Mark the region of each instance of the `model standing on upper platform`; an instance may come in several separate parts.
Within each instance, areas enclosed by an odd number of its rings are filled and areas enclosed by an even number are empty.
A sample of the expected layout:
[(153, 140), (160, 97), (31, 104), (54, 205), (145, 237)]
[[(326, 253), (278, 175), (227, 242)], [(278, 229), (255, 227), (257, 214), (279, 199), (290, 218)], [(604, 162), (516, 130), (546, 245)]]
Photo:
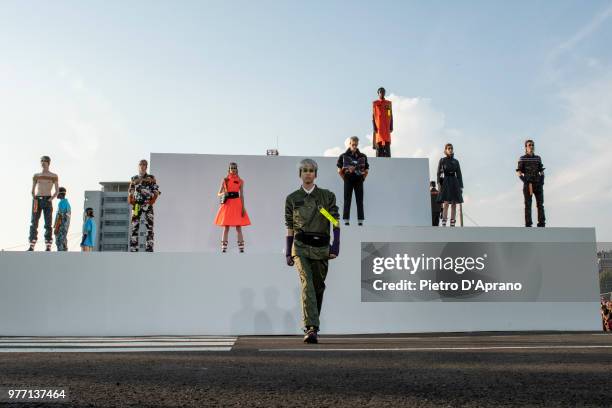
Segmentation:
[(96, 245), (97, 229), (96, 223), (94, 217), (94, 213), (93, 209), (89, 207), (85, 209), (83, 226), (82, 231), (82, 235), (81, 248), (83, 252), (93, 252)]
[(71, 207), (66, 197), (66, 190), (64, 187), (60, 187), (58, 196), (57, 196), (60, 201), (58, 207), (54, 224), (54, 233), (56, 237), (56, 241), (57, 251), (67, 251), (67, 239), (71, 216)]
[[(340, 228), (337, 220), (339, 216), (334, 193), (328, 190), (320, 188), (314, 184), (317, 174), (318, 167), (316, 161), (309, 159), (303, 159), (299, 165), (299, 175), (302, 181), (302, 187), (287, 196), (285, 204), (285, 223), (287, 228), (286, 245), (286, 261), (289, 266), (295, 265), (300, 278), (303, 325), (305, 333), (304, 342), (309, 343), (317, 343), (320, 323), (320, 317), (326, 278), (328, 270), (328, 261), (337, 257), (339, 253), (340, 243)], [(333, 244), (330, 246), (330, 228), (333, 224)]]
[(373, 115), (372, 119), (373, 127), (373, 147), (376, 151), (376, 157), (391, 157), (391, 134), (393, 131), (393, 118), (391, 101), (386, 100), (385, 97), (386, 92), (384, 88), (378, 88), (378, 94), (379, 98), (373, 102)]
[(147, 172), (148, 166), (148, 161), (144, 159), (139, 162), (138, 169), (139, 173), (132, 177), (128, 190), (128, 201), (132, 207), (131, 224), (130, 252), (138, 252), (139, 241), (138, 236), (139, 230), (142, 225), (141, 220), (144, 216), (144, 226), (147, 234), (146, 243), (146, 252), (154, 252), (154, 204), (161, 193), (155, 177)]
[(49, 156), (42, 156), (40, 160), (42, 172), (34, 174), (31, 193), (32, 197), (32, 204), (31, 223), (29, 231), (29, 247), (28, 251), (34, 251), (35, 246), (38, 238), (38, 226), (41, 214), (44, 214), (45, 241), (46, 251), (51, 251), (52, 239), (52, 220), (53, 206), (52, 202), (58, 194), (59, 186), (58, 175), (49, 171), (50, 163), (51, 160)]
[(229, 165), (227, 176), (222, 180), (220, 189), (217, 194), (220, 199), (221, 205), (215, 219), (215, 224), (223, 227), (221, 247), (223, 253), (227, 252), (229, 228), (235, 226), (237, 234), (237, 242), (240, 253), (244, 253), (245, 244), (242, 231), (242, 226), (247, 226), (251, 224), (245, 205), (244, 198), (244, 181), (239, 177), (237, 163), (232, 162)]
[(445, 144), (445, 157), (440, 159), (437, 172), (437, 180), (440, 187), (440, 192), (437, 199), (439, 203), (443, 203), (442, 220), (442, 226), (446, 226), (448, 213), (448, 207), (451, 206), (451, 213), (450, 226), (454, 227), (456, 223), (456, 204), (463, 203), (462, 191), (464, 186), (463, 185), (461, 170), (460, 165), (458, 160), (454, 158), (454, 149), (451, 143)]
[(523, 190), (525, 209), (525, 223), (526, 227), (531, 227), (533, 223), (531, 211), (532, 201), (532, 196), (535, 195), (537, 207), (538, 222), (537, 227), (545, 227), (544, 196), (543, 192), (544, 178), (544, 168), (540, 156), (534, 154), (534, 141), (530, 139), (525, 141), (525, 155), (520, 157), (516, 171), (523, 183)]
[(363, 197), (363, 185), (369, 171), (369, 165), (367, 160), (367, 156), (359, 151), (358, 146), (359, 140), (356, 136), (352, 136), (349, 143), (349, 147), (344, 153), (340, 155), (337, 162), (338, 172), (344, 183), (344, 197), (343, 218), (345, 225), (349, 225), (351, 205), (353, 190), (355, 193), (359, 226), (363, 225), (364, 216)]

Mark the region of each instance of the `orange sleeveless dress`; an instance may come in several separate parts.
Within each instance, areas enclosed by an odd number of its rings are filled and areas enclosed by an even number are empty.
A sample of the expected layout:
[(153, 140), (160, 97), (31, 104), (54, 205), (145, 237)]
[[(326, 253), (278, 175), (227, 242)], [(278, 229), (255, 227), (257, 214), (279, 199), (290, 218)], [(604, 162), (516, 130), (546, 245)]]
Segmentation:
[[(245, 212), (244, 217), (242, 214), (242, 201), (241, 196), (237, 198), (230, 198), (226, 199), (225, 203), (221, 204), (215, 219), (215, 224), (219, 226), (246, 226), (251, 224), (248, 214)], [(230, 174), (225, 180), (226, 192), (232, 192), (239, 193), (244, 181), (239, 176)]]

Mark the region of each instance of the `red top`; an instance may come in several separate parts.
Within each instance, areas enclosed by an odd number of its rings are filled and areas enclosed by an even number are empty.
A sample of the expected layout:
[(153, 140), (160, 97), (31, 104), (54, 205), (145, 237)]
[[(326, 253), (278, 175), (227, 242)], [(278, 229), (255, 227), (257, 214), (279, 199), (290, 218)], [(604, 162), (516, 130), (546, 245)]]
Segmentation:
[(378, 100), (373, 101), (373, 119), (375, 127), (376, 137), (376, 143), (389, 144), (391, 141), (391, 133), (393, 120), (392, 113), (392, 105), (391, 101), (383, 99), (383, 100), (378, 99)]

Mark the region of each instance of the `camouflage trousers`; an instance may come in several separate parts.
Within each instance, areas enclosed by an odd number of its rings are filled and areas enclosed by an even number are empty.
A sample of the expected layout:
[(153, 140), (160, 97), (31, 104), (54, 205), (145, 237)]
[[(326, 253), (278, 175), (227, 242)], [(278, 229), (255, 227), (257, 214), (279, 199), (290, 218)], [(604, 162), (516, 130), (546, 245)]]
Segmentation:
[(138, 212), (134, 211), (136, 206), (131, 207), (133, 208), (131, 219), (130, 252), (138, 252), (139, 248), (139, 229), (144, 226), (146, 233), (146, 252), (153, 252), (154, 246), (154, 210), (152, 205), (148, 204), (144, 204), (139, 206)]
[(300, 278), (301, 288), (301, 301), (303, 324), (305, 328), (312, 326), (319, 328), (320, 324), (319, 318), (321, 311), (323, 296), (325, 289), (325, 281), (328, 270), (328, 260), (322, 260), (314, 259), (302, 256), (294, 256), (295, 265)]
[(61, 223), (56, 231), (55, 237), (56, 241), (57, 251), (67, 251), (67, 238), (68, 234), (69, 224), (68, 222), (64, 222), (62, 223)]
[(32, 202), (32, 206), (31, 223), (29, 235), (29, 242), (34, 245), (37, 241), (38, 235), (38, 227), (41, 214), (44, 215), (44, 227), (45, 231), (44, 238), (46, 244), (51, 245), (52, 241), (52, 220), (53, 206), (49, 196), (36, 196)]

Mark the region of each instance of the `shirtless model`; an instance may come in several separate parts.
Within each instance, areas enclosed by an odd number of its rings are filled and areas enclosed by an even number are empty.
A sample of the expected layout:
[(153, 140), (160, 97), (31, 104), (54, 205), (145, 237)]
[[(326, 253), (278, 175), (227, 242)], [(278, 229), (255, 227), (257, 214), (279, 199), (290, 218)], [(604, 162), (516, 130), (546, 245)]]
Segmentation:
[(49, 171), (50, 159), (48, 156), (41, 156), (41, 162), (42, 172), (34, 174), (31, 194), (33, 199), (32, 204), (31, 224), (30, 228), (29, 237), (30, 246), (28, 251), (34, 251), (38, 236), (38, 225), (41, 213), (44, 213), (45, 227), (45, 237), (46, 251), (51, 251), (52, 239), (52, 215), (53, 209), (52, 200), (57, 196), (59, 188), (58, 176)]

